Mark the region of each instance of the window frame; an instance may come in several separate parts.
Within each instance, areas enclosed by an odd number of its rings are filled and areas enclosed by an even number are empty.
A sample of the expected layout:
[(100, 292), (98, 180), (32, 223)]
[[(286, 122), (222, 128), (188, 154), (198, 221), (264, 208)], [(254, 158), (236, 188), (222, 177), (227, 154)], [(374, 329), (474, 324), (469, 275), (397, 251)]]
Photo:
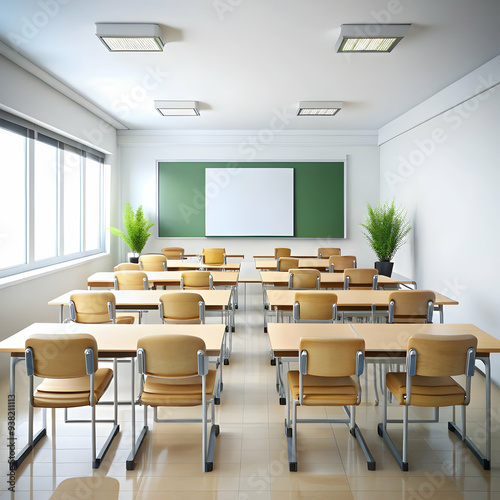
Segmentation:
[[(24, 247), (24, 263), (0, 269), (0, 279), (10, 277), (27, 272), (44, 269), (44, 268), (106, 253), (107, 235), (105, 222), (106, 218), (107, 204), (105, 187), (107, 175), (106, 171), (105, 154), (101, 152), (20, 118), (0, 110), (0, 128), (19, 134), (26, 138), (24, 202), (25, 208), (24, 233), (25, 238)], [(35, 261), (35, 213), (36, 207), (34, 207), (36, 146), (37, 141), (57, 146), (57, 172), (56, 177), (57, 207), (56, 236), (55, 246), (56, 256)], [(64, 158), (65, 151), (79, 155), (79, 191), (80, 195), (79, 232), (79, 251), (64, 255), (64, 171), (65, 167)], [(99, 168), (98, 176), (99, 184), (97, 189), (99, 200), (99, 208), (96, 222), (98, 226), (97, 247), (91, 250), (85, 250), (86, 246), (87, 212), (86, 182), (87, 163), (88, 159), (96, 163)]]

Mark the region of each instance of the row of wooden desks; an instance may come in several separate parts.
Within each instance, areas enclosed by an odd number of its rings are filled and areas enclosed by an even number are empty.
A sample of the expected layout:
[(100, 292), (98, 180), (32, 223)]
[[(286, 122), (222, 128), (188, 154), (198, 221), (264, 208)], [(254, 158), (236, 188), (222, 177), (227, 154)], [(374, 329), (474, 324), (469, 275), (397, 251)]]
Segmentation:
[[(491, 381), (490, 358), (491, 353), (500, 353), (500, 341), (472, 324), (358, 324), (273, 323), (268, 325), (268, 333), (272, 352), (277, 361), (280, 395), (288, 396), (287, 377), (283, 370), (283, 364), (298, 360), (300, 337), (324, 337), (328, 338), (359, 337), (365, 339), (365, 354), (367, 358), (377, 359), (390, 362), (398, 358), (405, 360), (408, 339), (415, 333), (423, 333), (441, 335), (473, 334), (478, 338), (477, 353), (477, 359), (483, 362), (486, 381), (485, 388), (485, 445), (486, 449), (483, 453), (477, 445), (467, 438), (466, 443), (473, 453), (477, 457), (484, 469), (490, 470), (491, 454)], [(462, 431), (455, 422), (450, 422), (448, 427), (462, 439)]]
[[(366, 311), (370, 311), (374, 314), (381, 311), (386, 312), (388, 311), (391, 290), (334, 290), (330, 292), (337, 294), (337, 307), (339, 312)], [(284, 289), (270, 289), (266, 292), (270, 310), (276, 311), (276, 319), (279, 320), (279, 312), (292, 311), (295, 298), (296, 290)], [(436, 300), (434, 301), (435, 308), (440, 314), (440, 322), (444, 323), (444, 315), (443, 306), (448, 305), (458, 305), (458, 301), (447, 297), (435, 291)], [(325, 290), (301, 290), (301, 293), (329, 293)]]
[[(229, 289), (225, 290), (202, 290), (196, 291), (204, 298), (206, 311), (221, 311), (222, 322), (226, 325), (229, 332), (228, 345), (223, 357), (227, 365), (232, 348), (232, 333), (235, 324), (234, 315), (234, 310), (232, 298), (232, 290)], [(165, 294), (174, 293), (172, 290), (113, 290), (116, 300), (116, 310), (122, 310), (135, 311), (158, 310), (160, 297)], [(59, 317), (61, 324), (64, 320), (64, 307), (69, 305), (70, 296), (75, 293), (85, 293), (89, 290), (74, 290), (66, 293), (49, 301), (48, 304), (59, 306), (60, 310)]]
[[(201, 325), (135, 324), (131, 325), (113, 324), (44, 323), (35, 323), (4, 340), (0, 344), (0, 352), (10, 353), (10, 392), (15, 402), (15, 367), (18, 362), (24, 359), (26, 339), (34, 334), (47, 333), (64, 335), (78, 333), (88, 333), (95, 337), (99, 350), (97, 355), (101, 358), (130, 358), (132, 364), (131, 371), (130, 401), (132, 421), (131, 428), (132, 432), (131, 451), (126, 463), (127, 470), (133, 469), (137, 449), (135, 445), (135, 372), (134, 361), (136, 356), (138, 339), (148, 335), (181, 334), (196, 336), (204, 340), (206, 347), (206, 356), (216, 358), (219, 364), (216, 399), (220, 401), (220, 392), (222, 388), (222, 354), (224, 350), (226, 331), (224, 325)], [(32, 448), (26, 445), (13, 461), (12, 466), (16, 469), (29, 454)], [(46, 433), (44, 428), (38, 434), (35, 443)]]

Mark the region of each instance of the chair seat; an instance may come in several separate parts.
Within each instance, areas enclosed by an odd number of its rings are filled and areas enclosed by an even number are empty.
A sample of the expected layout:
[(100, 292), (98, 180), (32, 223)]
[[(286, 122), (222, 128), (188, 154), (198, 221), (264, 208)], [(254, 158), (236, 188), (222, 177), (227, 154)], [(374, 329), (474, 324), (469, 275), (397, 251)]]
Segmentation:
[[(141, 402), (146, 405), (153, 406), (196, 406), (202, 404), (202, 394), (201, 377), (192, 377), (181, 379), (171, 379), (148, 376), (144, 385), (144, 390), (141, 397)], [(208, 400), (213, 395), (216, 381), (216, 370), (209, 370), (206, 379), (206, 395)]]
[[(310, 375), (303, 375), (303, 405), (308, 406), (332, 406), (357, 405), (358, 386), (352, 377), (318, 377)], [(291, 392), (294, 399), (299, 399), (299, 371), (290, 371), (288, 374), (288, 379)]]
[[(465, 390), (454, 380), (450, 377), (428, 377), (416, 375), (412, 377), (411, 406), (438, 407), (442, 407), (458, 405), (463, 405), (465, 397)], [(387, 387), (401, 405), (405, 405), (406, 387), (406, 372), (392, 372), (386, 374), (386, 383)]]
[[(38, 386), (33, 399), (33, 407), (45, 407), (52, 408), (85, 406), (89, 405), (90, 382), (90, 377), (79, 377), (75, 378), (46, 379)], [(95, 373), (94, 403), (97, 403), (104, 393), (112, 380), (113, 372), (110, 368), (100, 368)]]
[(116, 317), (115, 322), (117, 324), (134, 324), (136, 319), (135, 316), (130, 316), (120, 315)]

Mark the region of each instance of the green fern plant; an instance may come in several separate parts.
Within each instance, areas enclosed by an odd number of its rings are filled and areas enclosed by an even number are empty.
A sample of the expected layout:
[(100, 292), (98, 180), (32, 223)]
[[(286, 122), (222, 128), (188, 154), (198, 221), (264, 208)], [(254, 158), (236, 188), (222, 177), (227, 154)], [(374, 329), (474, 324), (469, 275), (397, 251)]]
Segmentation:
[(155, 224), (148, 221), (143, 212), (142, 205), (139, 206), (135, 212), (131, 204), (129, 203), (125, 203), (123, 211), (123, 223), (124, 231), (114, 227), (110, 227), (111, 233), (122, 238), (133, 253), (141, 253), (148, 239), (152, 235), (148, 231)]
[(391, 261), (399, 248), (406, 243), (408, 235), (411, 230), (411, 226), (408, 220), (404, 209), (395, 205), (394, 199), (391, 203), (387, 202), (383, 204), (379, 202), (378, 206), (373, 207), (367, 202), (367, 214), (363, 223), (359, 224), (366, 230), (363, 233), (372, 249), (375, 253), (380, 261)]

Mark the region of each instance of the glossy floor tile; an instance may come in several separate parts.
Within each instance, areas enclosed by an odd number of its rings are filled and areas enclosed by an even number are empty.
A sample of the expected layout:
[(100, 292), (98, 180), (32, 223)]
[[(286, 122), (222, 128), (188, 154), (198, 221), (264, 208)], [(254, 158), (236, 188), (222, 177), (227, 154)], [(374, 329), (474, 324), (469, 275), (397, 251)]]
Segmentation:
[[(223, 368), (224, 387), (217, 413), (221, 431), (216, 441), (213, 472), (203, 474), (201, 462), (201, 425), (194, 423), (153, 423), (150, 411), (149, 430), (133, 471), (126, 471), (125, 462), (131, 448), (131, 416), (129, 407), (119, 406), (120, 432), (99, 469), (93, 471), (90, 461), (90, 426), (83, 423), (65, 423), (61, 412), (57, 411), (55, 423), (48, 412), (47, 435), (12, 478), (15, 492), (8, 491), (8, 455), (5, 446), (0, 455), (0, 499), (94, 499), (153, 500), (157, 499), (208, 500), (267, 500), (324, 499), (349, 500), (500, 499), (500, 391), (494, 387), (492, 394), (492, 471), (484, 471), (470, 452), (447, 428), (447, 419), (451, 417), (451, 410), (442, 411), (439, 424), (414, 423), (410, 427), (409, 457), (410, 471), (402, 473), (377, 433), (376, 424), (382, 420), (381, 407), (374, 404), (371, 366), (362, 404), (357, 408), (357, 421), (377, 462), (377, 471), (368, 471), (362, 450), (344, 424), (306, 423), (298, 426), (298, 472), (289, 472), (286, 437), (284, 431), (284, 406), (280, 406), (276, 388), (275, 369), (270, 363), (268, 338), (263, 329), (262, 295), (260, 285), (247, 285), (247, 297), (241, 288), (230, 364)], [(472, 402), (468, 410), (468, 432), (480, 445), (484, 446), (484, 379), (479, 374), (474, 377)], [(16, 446), (21, 447), (26, 435), (26, 384), (22, 365), (17, 368), (17, 395)], [(7, 443), (7, 407), (8, 379), (0, 387), (0, 439)], [(333, 418), (344, 417), (341, 408), (299, 408), (302, 418)], [(164, 418), (197, 418), (199, 408), (161, 409), (160, 416)], [(126, 398), (129, 378), (128, 367), (120, 366), (120, 397)], [(401, 445), (401, 429), (395, 425), (390, 428), (396, 445)], [(110, 424), (98, 424), (99, 443), (105, 439)], [(425, 410), (415, 410), (414, 416), (425, 419), (433, 415)], [(142, 426), (143, 411), (136, 408), (137, 430)], [(402, 413), (394, 404), (389, 410), (391, 417), (396, 418)], [(110, 415), (111, 407), (99, 407), (99, 415)], [(75, 410), (70, 417), (84, 417), (84, 410)], [(146, 322), (155, 323), (155, 315), (148, 313)]]

